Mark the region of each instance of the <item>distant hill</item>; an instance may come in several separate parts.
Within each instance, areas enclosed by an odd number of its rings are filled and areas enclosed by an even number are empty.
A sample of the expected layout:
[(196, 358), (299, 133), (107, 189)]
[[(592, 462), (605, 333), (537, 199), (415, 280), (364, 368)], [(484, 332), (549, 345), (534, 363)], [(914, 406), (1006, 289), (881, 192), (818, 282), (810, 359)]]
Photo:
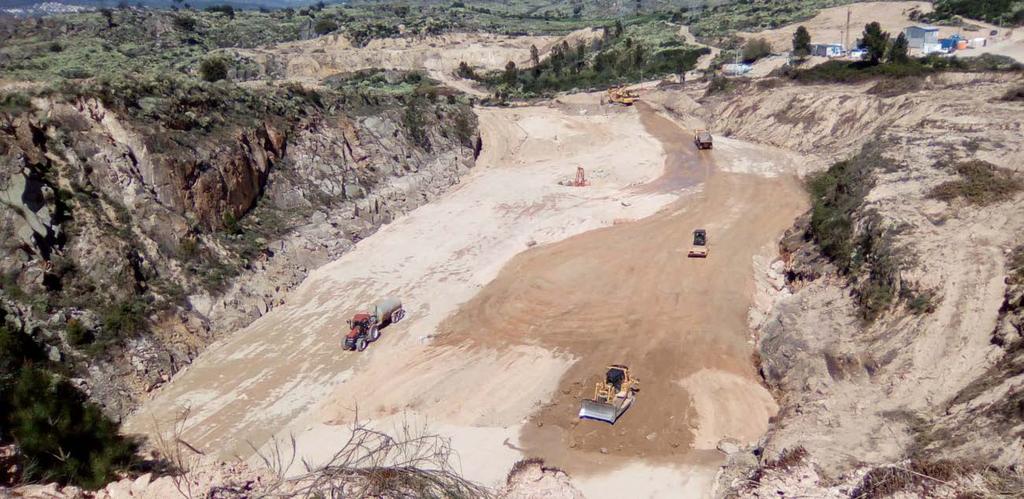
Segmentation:
[[(122, 3), (133, 6), (142, 5), (147, 7), (166, 8), (188, 4), (194, 7), (201, 7), (226, 4), (241, 8), (256, 8), (260, 7), (273, 8), (299, 7), (317, 3), (318, 0), (184, 0), (180, 2), (173, 0), (50, 0), (43, 1), (36, 0), (5, 0), (0, 3), (0, 7), (7, 9), (34, 9), (43, 3), (80, 6), (94, 8), (101, 8), (106, 7), (113, 8)], [(327, 4), (347, 3), (339, 0), (323, 0)]]

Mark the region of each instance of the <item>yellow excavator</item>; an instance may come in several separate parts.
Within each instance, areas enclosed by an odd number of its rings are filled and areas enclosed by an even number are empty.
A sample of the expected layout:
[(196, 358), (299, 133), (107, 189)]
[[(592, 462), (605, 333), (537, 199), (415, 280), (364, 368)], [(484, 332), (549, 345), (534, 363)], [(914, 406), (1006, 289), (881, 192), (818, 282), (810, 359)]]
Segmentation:
[(593, 400), (583, 399), (579, 414), (579, 419), (591, 419), (614, 424), (618, 419), (632, 404), (639, 389), (639, 381), (631, 375), (628, 367), (621, 365), (610, 365), (606, 373), (604, 382), (597, 382)]
[(619, 104), (625, 106), (632, 106), (639, 98), (638, 94), (634, 91), (620, 87), (609, 89), (608, 94), (609, 102)]

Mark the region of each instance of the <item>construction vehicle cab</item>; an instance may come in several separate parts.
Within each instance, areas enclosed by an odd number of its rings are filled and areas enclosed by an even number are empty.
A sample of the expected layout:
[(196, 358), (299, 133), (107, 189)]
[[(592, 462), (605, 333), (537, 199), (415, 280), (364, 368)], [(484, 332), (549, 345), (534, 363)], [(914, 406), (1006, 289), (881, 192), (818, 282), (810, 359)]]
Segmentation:
[(579, 413), (579, 418), (596, 420), (614, 424), (626, 411), (632, 404), (639, 389), (639, 381), (632, 377), (628, 367), (621, 365), (610, 365), (606, 373), (604, 381), (596, 384), (593, 400), (583, 399)]
[(608, 91), (609, 102), (627, 106), (632, 106), (640, 98), (636, 92), (622, 88), (613, 88)]
[(712, 137), (710, 133), (706, 130), (701, 129), (695, 131), (694, 138), (694, 142), (697, 148), (701, 150), (706, 149), (712, 149)]
[(693, 233), (693, 242), (691, 247), (688, 252), (688, 257), (706, 258), (708, 254), (707, 239), (707, 232), (703, 229), (696, 229)]

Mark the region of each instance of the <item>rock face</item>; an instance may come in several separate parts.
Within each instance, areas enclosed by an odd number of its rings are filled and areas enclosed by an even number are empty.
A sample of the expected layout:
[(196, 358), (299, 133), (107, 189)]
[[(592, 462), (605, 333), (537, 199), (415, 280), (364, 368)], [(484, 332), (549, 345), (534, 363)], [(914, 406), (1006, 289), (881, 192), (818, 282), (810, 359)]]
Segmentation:
[[(975, 203), (963, 198), (940, 200), (931, 195), (937, 186), (959, 178), (954, 165), (977, 160), (1024, 175), (1024, 107), (999, 98), (1017, 83), (1003, 75), (949, 74), (926, 79), (919, 90), (887, 97), (870, 92), (872, 86), (782, 86), (709, 99), (707, 119), (716, 130), (817, 155), (821, 161), (810, 170), (819, 170), (868, 150), (878, 158), (868, 170), (867, 191), (852, 213), (852, 237), (884, 241), (889, 269), (878, 288), (869, 287), (883, 262), (868, 255), (857, 271), (842, 272), (810, 239), (807, 218), (796, 225), (780, 247), (781, 257), (761, 280), (764, 294), (773, 296), (756, 315), (762, 374), (782, 406), (760, 448), (760, 469), (796, 447), (804, 448), (816, 465), (788, 489), (780, 476), (775, 483), (789, 496), (818, 483), (848, 482), (844, 495), (870, 481), (862, 471), (875, 466), (875, 478), (895, 462), (908, 469), (946, 460), (965, 466), (958, 478), (974, 472), (971, 462), (1007, 467), (1023, 466), (1024, 421), (1019, 417), (1021, 352), (1020, 285), (1013, 279), (1015, 253), (1024, 243), (1024, 197), (1019, 191), (995, 202)], [(777, 493), (740, 480), (724, 485), (740, 496)], [(770, 284), (783, 275), (787, 284), (781, 291)], [(825, 497), (838, 491), (820, 489), (809, 494)], [(965, 485), (956, 491), (977, 491)]]
[[(4, 279), (0, 305), (15, 328), (32, 335), (53, 357), (71, 365), (75, 383), (116, 418), (128, 412), (141, 394), (167, 381), (220, 333), (244, 326), (281, 302), (285, 293), (304, 278), (307, 271), (335, 258), (383, 224), (441, 194), (472, 167), (475, 157), (472, 136), (476, 122), (469, 107), (449, 101), (421, 104), (423, 115), (415, 141), (411, 139), (402, 102), (390, 101), (349, 114), (334, 106), (311, 106), (292, 113), (257, 112), (207, 126), (210, 115), (186, 114), (184, 126), (173, 116), (156, 116), (147, 97), (138, 99), (140, 110), (88, 97), (35, 97), (12, 111), (0, 111), (0, 275)], [(264, 97), (253, 91), (242, 96), (253, 101)], [(459, 116), (461, 130), (454, 133), (452, 123)]]

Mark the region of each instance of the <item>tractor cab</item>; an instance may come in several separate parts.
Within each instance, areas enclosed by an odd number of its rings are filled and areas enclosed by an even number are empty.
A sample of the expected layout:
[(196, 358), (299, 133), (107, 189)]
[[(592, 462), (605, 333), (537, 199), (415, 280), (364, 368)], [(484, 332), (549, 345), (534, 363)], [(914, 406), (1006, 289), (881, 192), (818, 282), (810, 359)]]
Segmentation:
[(693, 234), (693, 245), (698, 246), (705, 246), (707, 241), (707, 235), (705, 229), (696, 229)]
[(369, 327), (371, 318), (368, 313), (358, 313), (346, 322), (350, 328), (349, 337), (354, 337)]

